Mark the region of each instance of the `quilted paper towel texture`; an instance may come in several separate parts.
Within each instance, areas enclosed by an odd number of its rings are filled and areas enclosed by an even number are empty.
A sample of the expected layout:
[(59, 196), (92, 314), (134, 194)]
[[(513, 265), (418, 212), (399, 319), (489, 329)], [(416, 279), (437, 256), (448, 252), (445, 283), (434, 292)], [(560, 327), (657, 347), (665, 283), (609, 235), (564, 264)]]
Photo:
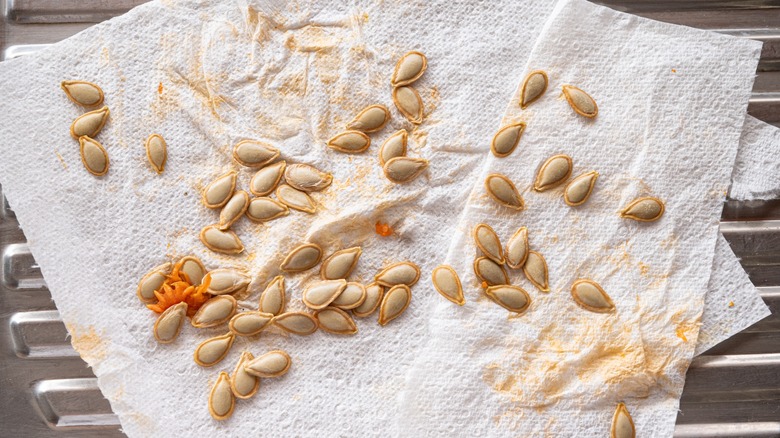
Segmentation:
[(758, 200), (775, 199), (780, 197), (780, 163), (776, 152), (780, 144), (780, 130), (776, 127), (748, 115), (745, 122), (740, 140), (740, 145), (732, 175), (732, 184), (728, 195), (733, 199), (746, 200)]

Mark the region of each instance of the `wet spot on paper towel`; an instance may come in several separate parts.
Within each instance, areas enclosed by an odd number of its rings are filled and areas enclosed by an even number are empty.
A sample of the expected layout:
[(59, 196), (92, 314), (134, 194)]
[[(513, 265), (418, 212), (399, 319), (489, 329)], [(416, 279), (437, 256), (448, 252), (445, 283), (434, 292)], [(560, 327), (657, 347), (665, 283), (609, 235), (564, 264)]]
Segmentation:
[(105, 343), (100, 334), (91, 325), (82, 327), (74, 324), (67, 324), (66, 326), (71, 337), (71, 343), (74, 348), (91, 367), (96, 362), (104, 360), (106, 356)]

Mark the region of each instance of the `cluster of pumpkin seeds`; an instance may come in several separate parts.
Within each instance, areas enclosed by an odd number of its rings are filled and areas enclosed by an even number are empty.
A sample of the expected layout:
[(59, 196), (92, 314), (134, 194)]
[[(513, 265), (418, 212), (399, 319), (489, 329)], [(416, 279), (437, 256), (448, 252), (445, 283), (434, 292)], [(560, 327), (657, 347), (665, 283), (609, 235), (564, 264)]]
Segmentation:
[[(94, 176), (103, 176), (109, 171), (109, 159), (107, 151), (102, 144), (95, 139), (108, 120), (110, 111), (106, 105), (102, 107), (85, 113), (75, 119), (72, 123), (70, 129), (71, 136), (79, 141), (81, 160), (86, 170)], [(104, 93), (98, 85), (90, 82), (75, 80), (68, 80), (61, 83), (61, 87), (70, 100), (80, 106), (89, 108), (101, 105), (104, 101)]]

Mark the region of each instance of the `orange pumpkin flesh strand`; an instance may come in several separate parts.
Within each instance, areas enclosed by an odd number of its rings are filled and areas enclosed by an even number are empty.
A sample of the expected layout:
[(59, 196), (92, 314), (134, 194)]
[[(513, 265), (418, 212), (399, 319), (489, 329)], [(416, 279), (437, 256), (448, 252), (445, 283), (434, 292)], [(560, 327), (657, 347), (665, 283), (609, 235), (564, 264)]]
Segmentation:
[(197, 286), (192, 285), (188, 276), (181, 269), (182, 263), (178, 262), (174, 267), (171, 273), (167, 277), (161, 288), (153, 292), (159, 301), (154, 304), (148, 304), (147, 307), (151, 310), (157, 313), (162, 313), (168, 308), (181, 302), (185, 302), (188, 306), (187, 313), (187, 317), (192, 317), (203, 304), (212, 296), (206, 292), (210, 283), (210, 277), (206, 277), (201, 285)]

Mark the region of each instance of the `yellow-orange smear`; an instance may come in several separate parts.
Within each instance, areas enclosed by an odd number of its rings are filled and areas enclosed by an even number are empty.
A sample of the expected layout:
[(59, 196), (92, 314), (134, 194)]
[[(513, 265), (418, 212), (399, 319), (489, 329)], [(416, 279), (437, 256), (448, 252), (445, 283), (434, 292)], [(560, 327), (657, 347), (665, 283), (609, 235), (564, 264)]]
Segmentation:
[(676, 330), (676, 334), (679, 338), (683, 340), (683, 342), (688, 342), (688, 340), (685, 334), (686, 329), (682, 327), (678, 327)]
[(162, 313), (168, 308), (181, 302), (185, 302), (188, 306), (187, 311), (187, 316), (192, 317), (197, 311), (212, 296), (206, 292), (210, 284), (210, 276), (204, 277), (202, 284), (197, 286), (193, 285), (187, 275), (181, 269), (183, 263), (179, 262), (174, 267), (171, 273), (167, 277), (161, 288), (153, 292), (159, 301), (154, 304), (148, 304), (147, 307), (151, 310), (157, 313)]
[(378, 234), (383, 237), (387, 237), (391, 235), (392, 235), (393, 231), (391, 227), (387, 224), (385, 223), (377, 222), (375, 225), (375, 230), (376, 234)]
[(162, 82), (159, 82), (157, 90), (158, 92), (158, 94), (162, 94), (164, 90), (164, 88)]
[(734, 307), (735, 303), (732, 301), (729, 302), (729, 307)]
[(488, 287), (488, 286), (487, 282), (483, 281), (481, 284), (481, 286), (483, 289), (487, 289)]
[(672, 73), (676, 73), (676, 69), (671, 69)]

